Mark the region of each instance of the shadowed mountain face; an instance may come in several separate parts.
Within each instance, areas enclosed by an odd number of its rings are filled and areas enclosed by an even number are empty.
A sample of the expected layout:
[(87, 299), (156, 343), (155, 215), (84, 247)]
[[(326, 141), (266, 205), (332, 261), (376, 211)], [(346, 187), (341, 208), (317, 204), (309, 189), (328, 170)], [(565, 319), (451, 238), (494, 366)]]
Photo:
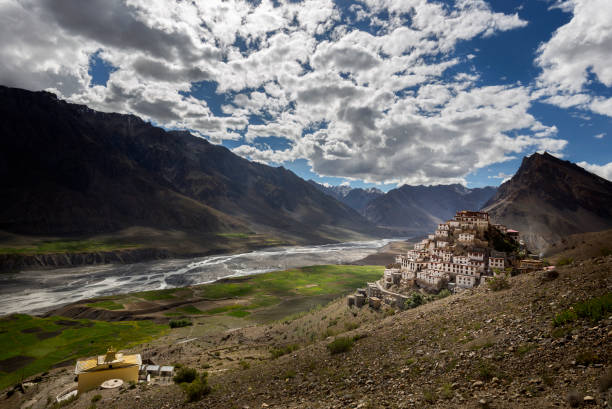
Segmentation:
[(365, 208), (365, 214), (367, 218), (378, 225), (396, 228), (400, 228), (420, 232), (430, 232), (436, 225), (453, 217), (458, 210), (471, 209), (479, 209), (495, 192), (495, 187), (468, 189), (461, 185), (455, 185), (419, 186), (410, 186), (406, 185), (388, 192), (384, 195), (371, 201)]
[(223, 147), (211, 144), (186, 132), (169, 132), (151, 125), (134, 116), (96, 112), (84, 106), (71, 104), (57, 99), (53, 94), (0, 87), (0, 178), (2, 185), (0, 196), (0, 230), (26, 234), (74, 235), (111, 232), (132, 226), (142, 226), (212, 233), (236, 230), (268, 231), (300, 242), (318, 242), (356, 238), (377, 233), (377, 229), (354, 210), (323, 193), (288, 170), (254, 163), (239, 157)]
[(612, 183), (568, 161), (564, 161), (546, 153), (542, 154), (535, 153), (529, 157), (524, 158), (521, 166), (515, 175), (508, 181), (500, 186), (495, 196), (485, 205), (484, 210), (489, 212), (493, 220), (507, 225), (520, 231), (522, 236), (532, 248), (542, 251), (546, 249), (551, 242), (570, 234), (604, 230), (612, 227)]

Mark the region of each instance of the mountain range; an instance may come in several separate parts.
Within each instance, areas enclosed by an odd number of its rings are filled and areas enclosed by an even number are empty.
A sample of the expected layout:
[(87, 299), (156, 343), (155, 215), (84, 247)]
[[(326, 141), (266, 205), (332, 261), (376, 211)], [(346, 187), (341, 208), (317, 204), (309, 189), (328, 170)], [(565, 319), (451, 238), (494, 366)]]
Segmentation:
[(327, 195), (283, 167), (276, 168), (249, 161), (218, 145), (184, 131), (166, 131), (131, 115), (98, 112), (83, 106), (59, 100), (54, 94), (0, 87), (0, 195), (0, 230), (25, 235), (78, 236), (115, 232), (135, 226), (209, 234), (208, 240), (214, 241), (221, 234), (262, 232), (295, 243), (316, 243), (371, 237), (381, 232), (355, 210)]
[(29, 237), (76, 238), (116, 234), (143, 228), (147, 237), (166, 237), (172, 244), (185, 243), (191, 235), (205, 246), (204, 252), (229, 250), (216, 245), (259, 234), (265, 243), (319, 243), (431, 232), (435, 225), (451, 218), (457, 210), (483, 208), (490, 213), (493, 220), (519, 230), (531, 247), (541, 251), (551, 242), (565, 235), (612, 228), (612, 183), (573, 164), (546, 154), (534, 154), (524, 160), (514, 177), (499, 187), (467, 188), (461, 185), (403, 186), (384, 193), (377, 189), (353, 189), (348, 186), (325, 186), (313, 181), (305, 181), (286, 169), (248, 161), (227, 149), (184, 131), (171, 131), (156, 127), (132, 115), (97, 112), (85, 106), (66, 102), (47, 92), (33, 92), (0, 86), (0, 241), (5, 242), (7, 234)]
[(377, 225), (423, 232), (431, 232), (436, 225), (452, 218), (458, 210), (471, 209), (478, 209), (492, 197), (496, 191), (496, 187), (487, 187), (470, 189), (458, 184), (451, 185), (419, 186), (405, 185), (399, 188), (391, 190), (384, 195), (373, 200), (366, 206), (364, 214), (368, 219)]
[(612, 228), (612, 182), (593, 174), (573, 163), (559, 159), (547, 153), (541, 154), (535, 153), (528, 157), (524, 158), (519, 169), (511, 179), (500, 186), (495, 195), (484, 206), (484, 210), (489, 212), (492, 219), (520, 231), (523, 239), (527, 241), (532, 249), (543, 251), (553, 242), (566, 235), (596, 231)]
[(497, 192), (495, 187), (474, 188), (470, 189), (458, 184), (449, 185), (417, 186), (405, 185), (385, 193), (376, 188), (366, 189), (358, 188), (352, 189), (348, 186), (325, 186), (311, 180), (309, 182), (316, 186), (322, 191), (336, 198), (356, 210), (373, 223), (387, 228), (405, 232), (420, 233), (426, 233), (432, 231), (436, 225), (453, 217), (456, 211), (467, 209), (479, 209)]
[(366, 189), (360, 188), (352, 188), (349, 186), (344, 185), (332, 186), (327, 186), (312, 180), (307, 181), (325, 193), (333, 197), (359, 212), (360, 214), (365, 215), (365, 209), (370, 202), (375, 199), (384, 195), (384, 192), (376, 188), (370, 188)]

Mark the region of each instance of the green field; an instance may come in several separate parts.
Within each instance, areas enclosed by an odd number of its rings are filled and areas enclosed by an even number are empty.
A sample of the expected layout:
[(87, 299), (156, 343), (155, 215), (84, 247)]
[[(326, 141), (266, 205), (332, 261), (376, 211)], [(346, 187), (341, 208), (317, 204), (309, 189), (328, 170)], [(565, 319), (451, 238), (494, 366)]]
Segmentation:
[(114, 310), (120, 310), (124, 308), (124, 304), (117, 303), (111, 300), (105, 300), (87, 304), (87, 306), (99, 309)]
[[(306, 300), (315, 300), (324, 303), (336, 297), (353, 291), (367, 282), (379, 279), (385, 267), (379, 266), (328, 265), (321, 265), (278, 271), (245, 277), (225, 279), (218, 282), (186, 288), (180, 288), (131, 293), (113, 297), (113, 301), (103, 300), (88, 305), (106, 309), (113, 309), (118, 305), (129, 303), (139, 299), (150, 301), (177, 301), (189, 299), (193, 304), (177, 307), (163, 313), (165, 317), (226, 315), (230, 317), (260, 320), (259, 314), (253, 314), (254, 310), (268, 310), (267, 316), (280, 317), (287, 308), (293, 313), (302, 306), (307, 309), (312, 306)], [(217, 306), (206, 306), (201, 303), (221, 301), (227, 302), (228, 299), (235, 299), (232, 304)], [(291, 307), (294, 303), (296, 308)]]
[(141, 247), (137, 244), (124, 243), (113, 241), (89, 240), (61, 240), (59, 241), (44, 241), (28, 246), (0, 247), (0, 254), (42, 254), (65, 253), (99, 252)]
[(3, 348), (0, 352), (0, 390), (29, 376), (46, 371), (58, 364), (72, 362), (77, 358), (105, 353), (108, 347), (123, 348), (146, 342), (165, 333), (169, 330), (167, 325), (159, 325), (149, 321), (102, 322), (82, 319), (76, 320), (59, 317), (39, 318), (26, 315), (12, 315), (0, 319), (0, 344)]
[(205, 299), (213, 300), (218, 299), (237, 298), (238, 303), (206, 310), (202, 312), (209, 315), (224, 314), (234, 317), (243, 318), (250, 315), (250, 310), (277, 307), (284, 300), (291, 300), (315, 297), (322, 299), (326, 296), (339, 296), (355, 290), (357, 287), (364, 286), (366, 282), (379, 279), (385, 267), (379, 266), (321, 265), (273, 272), (198, 286), (194, 288), (194, 294)]

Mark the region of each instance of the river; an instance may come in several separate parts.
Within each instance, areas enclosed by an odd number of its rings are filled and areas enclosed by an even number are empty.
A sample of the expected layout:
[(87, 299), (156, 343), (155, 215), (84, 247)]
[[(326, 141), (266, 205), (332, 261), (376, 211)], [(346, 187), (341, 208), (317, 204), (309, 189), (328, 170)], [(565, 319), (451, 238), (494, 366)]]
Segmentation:
[(27, 271), (0, 275), (0, 315), (15, 313), (41, 313), (81, 299), (125, 293), (187, 286), (213, 282), (222, 278), (250, 275), (272, 271), (321, 264), (341, 264), (355, 261), (375, 252), (392, 240), (377, 240), (320, 245), (279, 247), (239, 254), (231, 254), (188, 259), (159, 260), (123, 265), (100, 265), (49, 270)]

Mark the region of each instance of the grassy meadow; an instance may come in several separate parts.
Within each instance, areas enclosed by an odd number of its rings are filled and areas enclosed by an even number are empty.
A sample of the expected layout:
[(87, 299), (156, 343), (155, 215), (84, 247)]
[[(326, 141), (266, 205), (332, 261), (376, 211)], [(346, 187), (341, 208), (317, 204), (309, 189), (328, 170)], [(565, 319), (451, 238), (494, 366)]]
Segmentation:
[(140, 321), (108, 322), (80, 319), (76, 320), (59, 317), (40, 318), (27, 315), (17, 314), (0, 318), (0, 344), (3, 348), (0, 352), (0, 390), (32, 375), (46, 371), (58, 364), (73, 361), (77, 358), (104, 353), (108, 347), (123, 348), (146, 342), (165, 333), (170, 329), (165, 325), (159, 325), (147, 320)]

